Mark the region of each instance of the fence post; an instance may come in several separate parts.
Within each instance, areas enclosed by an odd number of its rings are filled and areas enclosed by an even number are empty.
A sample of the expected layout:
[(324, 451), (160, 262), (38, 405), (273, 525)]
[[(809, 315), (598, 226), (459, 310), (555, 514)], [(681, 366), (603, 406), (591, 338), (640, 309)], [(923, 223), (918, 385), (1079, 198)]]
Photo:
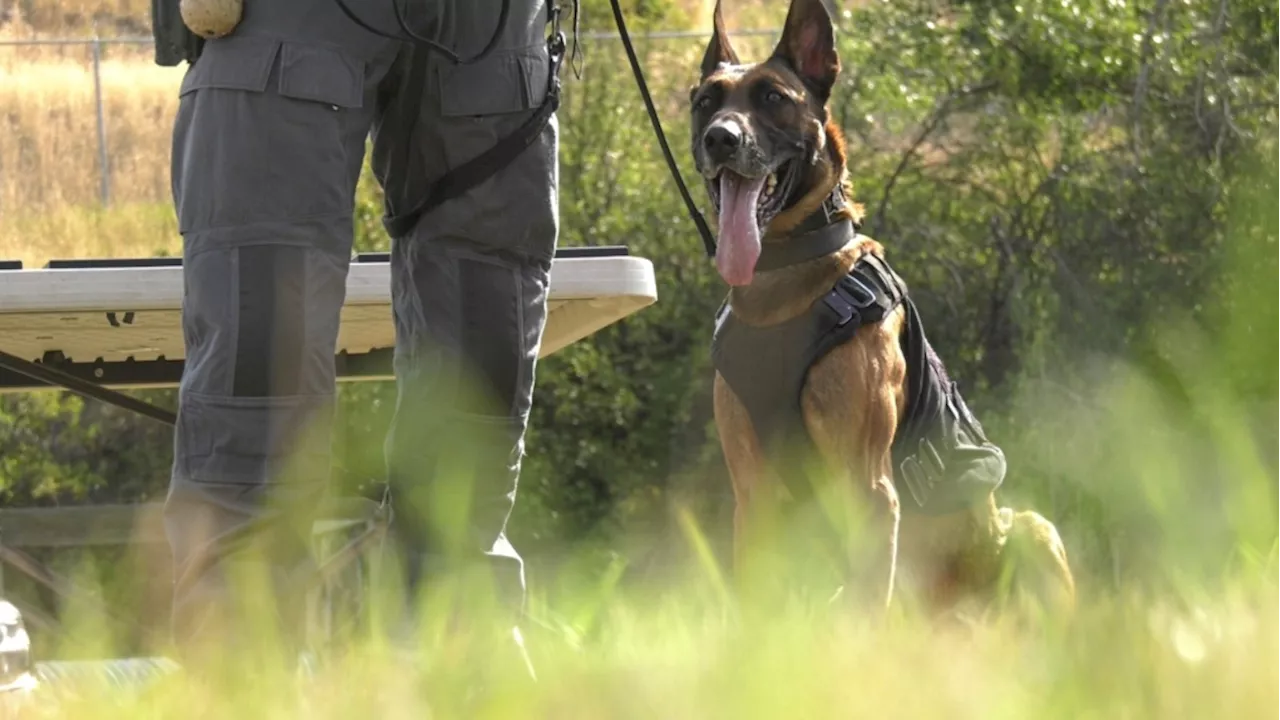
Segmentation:
[(92, 46), (92, 52), (98, 148), (100, 173), (100, 198), (104, 207), (110, 204), (110, 173), (108, 163), (105, 123), (100, 70), (101, 65), (102, 45), (100, 39), (95, 30)]

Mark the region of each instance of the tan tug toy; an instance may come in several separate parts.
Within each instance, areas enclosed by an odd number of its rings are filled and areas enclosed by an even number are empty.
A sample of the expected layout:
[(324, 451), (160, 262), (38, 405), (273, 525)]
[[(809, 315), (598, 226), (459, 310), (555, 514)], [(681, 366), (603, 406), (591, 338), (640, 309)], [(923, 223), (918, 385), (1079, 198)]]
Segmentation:
[(206, 39), (215, 39), (223, 37), (231, 33), (241, 20), (244, 0), (180, 0), (180, 11), (183, 21), (192, 32)]

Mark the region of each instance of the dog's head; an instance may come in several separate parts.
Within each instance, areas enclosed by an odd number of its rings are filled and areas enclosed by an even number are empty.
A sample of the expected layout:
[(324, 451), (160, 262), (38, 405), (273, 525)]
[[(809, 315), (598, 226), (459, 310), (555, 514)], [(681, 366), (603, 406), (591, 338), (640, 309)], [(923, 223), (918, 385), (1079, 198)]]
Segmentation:
[(754, 64), (742, 63), (729, 42), (718, 0), (714, 12), (714, 31), (702, 61), (700, 83), (690, 91), (693, 156), (706, 184), (720, 225), (716, 262), (721, 276), (731, 285), (750, 285), (761, 250), (761, 236), (783, 236), (819, 207), (845, 176), (843, 139), (837, 126), (830, 121), (826, 105), (840, 69), (831, 15), (823, 0), (792, 0), (781, 39), (768, 60)]

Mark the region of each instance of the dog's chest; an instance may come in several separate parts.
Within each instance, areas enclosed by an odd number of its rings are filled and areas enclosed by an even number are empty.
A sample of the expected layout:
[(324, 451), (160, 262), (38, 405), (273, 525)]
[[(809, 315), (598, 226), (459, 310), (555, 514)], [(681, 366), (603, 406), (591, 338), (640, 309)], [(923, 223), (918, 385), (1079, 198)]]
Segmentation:
[(759, 327), (746, 324), (733, 314), (727, 302), (718, 314), (713, 338), (712, 355), (714, 365), (746, 408), (758, 437), (766, 448), (775, 448), (785, 442), (801, 441), (804, 432), (800, 404), (800, 395), (807, 372), (820, 353), (820, 340), (829, 328), (825, 314), (813, 310), (773, 326)]
[(807, 312), (780, 324), (763, 327), (749, 325), (733, 314), (729, 301), (718, 312), (712, 346), (713, 365), (744, 405), (768, 461), (793, 492), (804, 494), (805, 482), (793, 486), (798, 462), (806, 462), (815, 448), (804, 424), (801, 397), (808, 371), (826, 352), (851, 339), (860, 327), (878, 322), (901, 303), (907, 312), (901, 343), (907, 366), (907, 407), (896, 428), (892, 448), (894, 479), (906, 510), (934, 515), (954, 512), (980, 501), (1002, 483), (1006, 467), (1002, 451), (990, 442), (927, 341), (919, 314), (897, 277), (879, 260), (862, 261), (827, 294), (812, 305)]
[(844, 277), (824, 296), (813, 303), (806, 312), (781, 323), (768, 326), (755, 326), (744, 322), (733, 313), (731, 303), (726, 301), (717, 315), (712, 345), (713, 364), (747, 410), (758, 438), (774, 463), (787, 462), (780, 457), (785, 452), (792, 461), (796, 453), (806, 453), (813, 449), (803, 421), (801, 394), (809, 369), (832, 348), (850, 340), (861, 326), (881, 321), (902, 300), (902, 293), (889, 275), (861, 261), (850, 274)]

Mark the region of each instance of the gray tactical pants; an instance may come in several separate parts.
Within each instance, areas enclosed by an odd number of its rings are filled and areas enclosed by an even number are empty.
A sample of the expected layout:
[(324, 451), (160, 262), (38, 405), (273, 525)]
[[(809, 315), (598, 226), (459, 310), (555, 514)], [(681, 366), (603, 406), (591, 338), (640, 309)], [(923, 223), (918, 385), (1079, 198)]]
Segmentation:
[[(331, 0), (249, 0), (235, 33), (209, 43), (184, 78), (173, 136), (172, 183), (184, 248), (186, 369), (182, 381), (166, 525), (175, 563), (173, 634), (180, 645), (206, 638), (222, 644), (233, 618), (232, 579), (241, 569), (269, 578), (286, 640), (301, 637), (304, 584), (314, 569), (308, 544), (315, 513), (328, 488), (335, 393), (335, 348), (353, 238), (353, 197), (370, 136), (372, 168), (385, 191), (388, 212), (403, 212), (443, 173), (483, 152), (530, 117), (545, 98), (548, 71), (545, 0), (514, 0), (498, 50), (474, 65), (456, 66), (438, 55), (369, 33), (351, 22)], [(523, 603), (523, 564), (504, 536), (513, 504), (546, 309), (549, 270), (557, 239), (558, 127), (554, 118), (538, 142), (482, 185), (424, 215), (407, 237), (393, 238), (392, 275), (398, 397), (394, 423), (385, 448), (395, 519), (392, 527), (411, 569), (486, 566), (514, 604)], [(409, 4), (413, 29), (466, 57), (481, 51), (495, 29), (501, 0), (418, 0)], [(390, 33), (399, 31), (389, 2), (348, 2), (366, 21)], [(406, 86), (410, 61), (429, 63), (421, 87)], [(420, 92), (421, 110), (410, 118), (405, 107)]]

